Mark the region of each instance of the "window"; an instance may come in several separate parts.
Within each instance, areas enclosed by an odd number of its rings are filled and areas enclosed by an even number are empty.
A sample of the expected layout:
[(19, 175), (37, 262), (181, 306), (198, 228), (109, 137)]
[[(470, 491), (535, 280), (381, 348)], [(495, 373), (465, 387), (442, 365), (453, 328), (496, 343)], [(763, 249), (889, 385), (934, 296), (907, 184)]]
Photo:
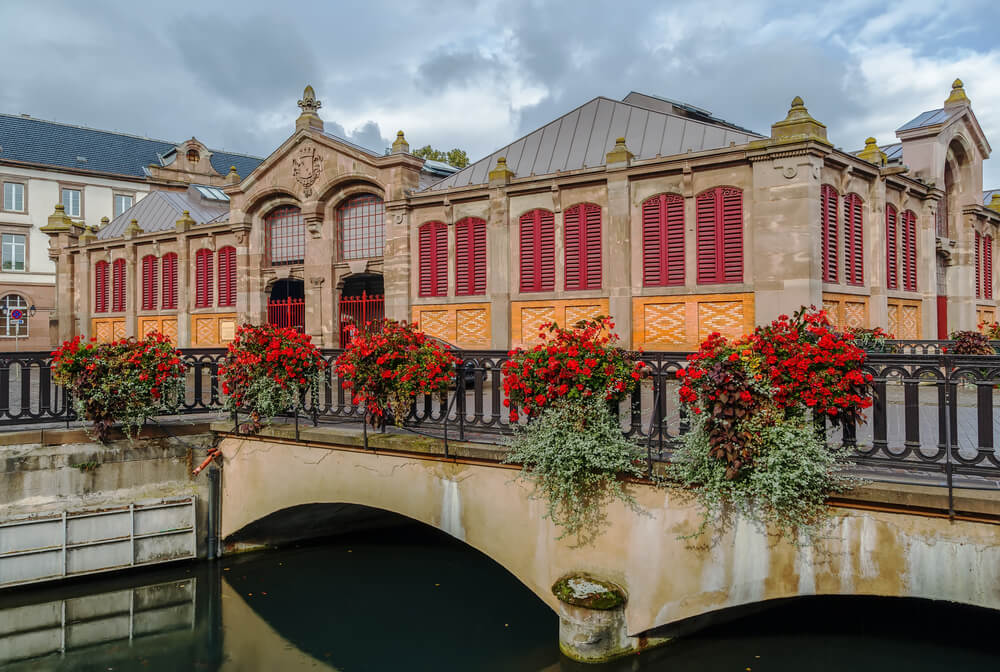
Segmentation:
[(151, 255), (143, 256), (142, 263), (142, 310), (155, 310), (157, 303), (157, 275), (158, 257)]
[(163, 310), (177, 310), (177, 263), (178, 257), (176, 253), (168, 253), (162, 257), (161, 264), (162, 280), (161, 284), (162, 288), (162, 293), (161, 302)]
[(886, 204), (886, 251), (887, 289), (898, 289), (898, 260), (897, 237), (897, 211), (895, 207), (890, 204)]
[(134, 202), (134, 198), (132, 195), (116, 194), (114, 196), (114, 217), (117, 217), (130, 208), (131, 208)]
[(916, 266), (917, 262), (916, 245), (916, 215), (912, 210), (906, 210), (901, 217), (902, 239), (902, 272), (903, 290), (908, 291), (917, 291), (917, 273)]
[(63, 188), (61, 194), (62, 199), (61, 201), (64, 206), (66, 215), (73, 217), (80, 217), (82, 209), (81, 198), (82, 198), (80, 189)]
[(360, 195), (348, 199), (338, 209), (338, 227), (340, 238), (340, 251), (342, 260), (360, 259), (383, 256), (384, 248), (384, 205), (382, 199), (373, 195)]
[(108, 279), (109, 275), (108, 268), (108, 263), (105, 261), (98, 261), (95, 266), (95, 271), (94, 288), (95, 292), (94, 303), (94, 313), (104, 313), (108, 311)]
[(845, 280), (848, 285), (859, 286), (864, 286), (863, 220), (862, 201), (858, 194), (851, 193), (844, 198), (845, 250)]
[(195, 149), (189, 149), (186, 153), (186, 157), (188, 161), (192, 163), (196, 163), (200, 161), (200, 156), (199, 152)]
[(231, 245), (220, 249), (218, 253), (218, 289), (219, 295), (218, 306), (230, 307), (236, 305), (236, 280), (237, 276), (236, 261), (236, 250)]
[(447, 296), (447, 256), (448, 252), (447, 231), (447, 225), (439, 221), (433, 221), (422, 224), (418, 229), (419, 247), (419, 296)]
[(265, 227), (269, 252), (268, 256), (272, 265), (302, 264), (304, 260), (305, 238), (305, 228), (299, 208), (292, 206), (282, 206), (271, 212), (265, 219)]
[(204, 248), (197, 251), (196, 257), (195, 308), (201, 308), (211, 307), (212, 303), (212, 251)]
[(550, 210), (536, 209), (523, 214), (520, 218), (520, 292), (553, 291), (555, 283), (554, 234), (554, 215)]
[[(24, 337), (28, 336), (28, 303), (24, 298), (16, 294), (9, 294), (0, 299), (0, 304), (3, 308), (1, 318), (3, 326), (3, 336), (10, 337)], [(11, 310), (22, 310), (20, 321), (11, 318)]]
[(716, 187), (698, 195), (696, 201), (697, 263), (697, 283), (702, 284), (739, 283), (743, 281), (742, 190), (730, 187)]
[(565, 290), (601, 289), (602, 281), (601, 259), (602, 255), (601, 238), (601, 207), (595, 204), (587, 203), (573, 206), (564, 211), (565, 273)]
[(981, 253), (982, 243), (982, 236), (977, 230), (974, 234), (974, 239), (975, 249), (974, 253), (975, 273), (975, 297), (978, 299), (982, 298), (982, 263), (983, 257)]
[(835, 189), (829, 185), (821, 185), (821, 233), (822, 277), (823, 282), (834, 283), (838, 282), (838, 240), (839, 236), (838, 207), (838, 195)]
[(3, 182), (3, 210), (15, 212), (25, 212), (25, 207), (24, 197), (25, 189), (25, 184), (16, 182)]
[(670, 286), (685, 285), (684, 214), (684, 200), (682, 196), (674, 194), (661, 194), (642, 202), (642, 230), (643, 282), (644, 286)]
[(487, 252), (486, 233), (486, 223), (484, 219), (470, 217), (458, 221), (455, 228), (456, 242), (456, 295), (484, 295), (486, 291), (486, 256)]
[(26, 237), (22, 234), (3, 233), (0, 237), (0, 270), (7, 271), (25, 271), (25, 253)]
[(984, 258), (983, 273), (983, 279), (984, 299), (993, 299), (993, 279), (992, 254), (993, 238), (989, 235), (985, 235), (983, 241), (983, 254)]
[(124, 259), (118, 259), (113, 262), (112, 267), (113, 288), (112, 293), (112, 312), (122, 312), (126, 310), (126, 263)]

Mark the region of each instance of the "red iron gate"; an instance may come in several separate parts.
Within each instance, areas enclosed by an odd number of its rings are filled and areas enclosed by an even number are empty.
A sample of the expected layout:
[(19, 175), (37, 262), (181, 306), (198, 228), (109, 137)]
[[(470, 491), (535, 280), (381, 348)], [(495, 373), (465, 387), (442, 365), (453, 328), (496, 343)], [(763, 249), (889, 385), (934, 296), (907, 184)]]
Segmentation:
[(368, 295), (365, 291), (359, 296), (341, 297), (339, 308), (340, 340), (340, 347), (345, 348), (350, 339), (350, 332), (356, 329), (366, 332), (373, 330), (384, 320), (384, 295)]
[(267, 309), (268, 323), (275, 326), (282, 327), (290, 327), (302, 332), (304, 331), (304, 299), (290, 299), (284, 300), (270, 300)]

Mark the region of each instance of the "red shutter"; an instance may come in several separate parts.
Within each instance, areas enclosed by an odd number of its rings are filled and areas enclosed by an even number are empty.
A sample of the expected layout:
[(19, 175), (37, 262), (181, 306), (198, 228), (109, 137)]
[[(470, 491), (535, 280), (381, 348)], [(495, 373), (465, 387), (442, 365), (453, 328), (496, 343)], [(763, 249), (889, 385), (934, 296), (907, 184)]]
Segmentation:
[(195, 308), (201, 308), (212, 307), (212, 251), (208, 249), (202, 249), (197, 251), (196, 256), (196, 299)]
[(583, 225), (583, 205), (577, 205), (564, 210), (565, 286), (566, 290), (579, 290), (585, 288), (585, 272), (582, 258), (585, 249)]
[(108, 308), (108, 263), (105, 261), (99, 261), (95, 266), (95, 274), (94, 289), (95, 293), (94, 306), (94, 312), (101, 313), (107, 312)]
[(177, 254), (173, 253), (169, 253), (164, 255), (161, 262), (162, 272), (162, 308), (166, 310), (175, 310), (177, 307)]
[(697, 266), (697, 284), (713, 284), (721, 281), (718, 271), (719, 266), (717, 209), (716, 205), (718, 198), (717, 190), (713, 189), (699, 195), (696, 200)]
[(117, 312), (121, 312), (126, 310), (126, 263), (124, 259), (116, 259), (112, 265), (113, 287), (112, 298), (113, 302), (112, 311)]
[(886, 205), (886, 251), (887, 289), (898, 289), (898, 284), (897, 237), (897, 210), (891, 205)]
[(984, 237), (983, 254), (984, 252), (984, 272), (983, 276), (984, 290), (984, 298), (989, 299), (993, 299), (993, 280), (992, 257), (992, 248), (993, 240), (992, 236), (988, 235)]
[(975, 232), (975, 252), (974, 256), (975, 262), (975, 295), (977, 299), (982, 298), (982, 270), (981, 237), (980, 232)]
[(456, 225), (456, 295), (478, 295), (485, 294), (486, 286), (486, 222), (482, 219), (469, 217), (460, 220)]
[(236, 253), (235, 248), (228, 246), (219, 250), (218, 255), (218, 305), (221, 307), (230, 307), (236, 305)]
[(600, 205), (586, 204), (584, 208), (584, 237), (585, 251), (583, 255), (585, 276), (584, 283), (586, 289), (600, 289), (602, 285), (602, 213)]
[(146, 255), (142, 261), (142, 310), (156, 310), (157, 298), (157, 272), (158, 258), (152, 255)]
[(908, 291), (917, 291), (916, 252), (916, 214), (908, 209), (902, 216), (903, 270), (903, 290)]
[(696, 200), (697, 257), (697, 280), (699, 284), (738, 283), (743, 282), (743, 222), (742, 191), (731, 187), (717, 187), (699, 195)]
[(838, 209), (837, 205), (838, 195), (835, 189), (829, 185), (822, 185), (821, 189), (822, 249), (822, 282), (834, 283), (838, 282)]
[(642, 206), (643, 246), (643, 281), (645, 286), (683, 285), (685, 280), (684, 229), (684, 198), (675, 194), (662, 194), (646, 200)]
[(442, 222), (436, 221), (422, 224), (419, 229), (419, 296), (447, 296), (447, 225)]
[(554, 214), (550, 211), (538, 209), (524, 214), (520, 219), (520, 278), (521, 292), (550, 291), (554, 289), (555, 270), (554, 247)]
[(742, 191), (734, 188), (721, 188), (721, 210), (720, 217), (722, 224), (721, 236), (722, 240), (722, 266), (720, 273), (723, 282), (730, 283), (741, 283), (743, 279), (743, 216)]
[(863, 224), (862, 200), (857, 194), (852, 193), (845, 197), (844, 205), (845, 241), (846, 264), (845, 271), (845, 280), (848, 285), (863, 286), (864, 280)]

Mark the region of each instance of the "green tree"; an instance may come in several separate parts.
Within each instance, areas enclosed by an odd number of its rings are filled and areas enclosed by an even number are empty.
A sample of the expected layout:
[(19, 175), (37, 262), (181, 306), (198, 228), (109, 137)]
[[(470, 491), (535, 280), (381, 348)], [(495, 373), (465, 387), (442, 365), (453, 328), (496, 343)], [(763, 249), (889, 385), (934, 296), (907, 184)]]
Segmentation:
[(469, 159), (465, 151), (457, 148), (452, 149), (446, 152), (434, 149), (430, 145), (426, 145), (412, 152), (414, 155), (425, 159), (438, 161), (447, 163), (452, 166), (460, 169), (469, 165)]

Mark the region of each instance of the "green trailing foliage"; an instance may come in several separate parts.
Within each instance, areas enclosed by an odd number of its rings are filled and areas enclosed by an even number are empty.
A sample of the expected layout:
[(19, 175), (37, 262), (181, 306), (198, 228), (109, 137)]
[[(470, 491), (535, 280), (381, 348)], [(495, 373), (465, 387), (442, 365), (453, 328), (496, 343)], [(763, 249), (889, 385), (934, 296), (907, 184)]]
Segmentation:
[(643, 476), (643, 454), (635, 444), (624, 437), (606, 402), (595, 395), (589, 398), (565, 399), (556, 402), (526, 425), (516, 426), (505, 462), (524, 465), (520, 478), (530, 481), (535, 487), (533, 496), (547, 501), (547, 517), (563, 530), (558, 538), (575, 537), (575, 546), (586, 545), (599, 536), (607, 524), (606, 507), (615, 499), (638, 511), (638, 505), (627, 489), (624, 476)]
[(975, 331), (957, 331), (950, 334), (953, 343), (947, 348), (947, 352), (958, 355), (993, 355), (995, 352), (989, 341), (989, 335)]

